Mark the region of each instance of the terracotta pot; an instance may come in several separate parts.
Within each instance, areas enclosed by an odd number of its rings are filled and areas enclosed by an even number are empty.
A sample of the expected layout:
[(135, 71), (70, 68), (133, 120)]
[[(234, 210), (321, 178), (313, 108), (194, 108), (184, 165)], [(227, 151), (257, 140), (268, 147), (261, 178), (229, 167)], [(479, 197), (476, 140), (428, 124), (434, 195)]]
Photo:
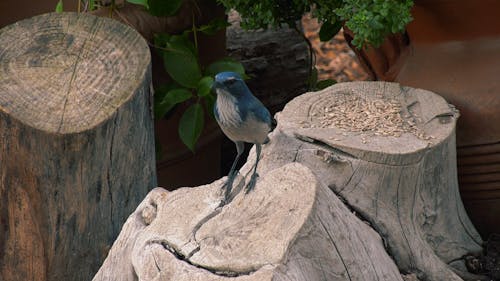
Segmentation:
[(407, 27), (407, 34), (390, 36), (380, 48), (368, 48), (364, 50), (355, 50), (365, 66), (374, 79), (399, 82), (404, 85), (431, 90), (443, 96), (460, 110), (461, 115), (457, 127), (457, 153), (459, 181), (462, 199), (471, 219), (482, 235), (486, 237), (493, 232), (500, 233), (500, 47), (500, 18), (497, 13), (500, 9), (500, 2), (493, 0), (476, 1), (472, 0), (416, 0), (412, 13), (414, 19)]

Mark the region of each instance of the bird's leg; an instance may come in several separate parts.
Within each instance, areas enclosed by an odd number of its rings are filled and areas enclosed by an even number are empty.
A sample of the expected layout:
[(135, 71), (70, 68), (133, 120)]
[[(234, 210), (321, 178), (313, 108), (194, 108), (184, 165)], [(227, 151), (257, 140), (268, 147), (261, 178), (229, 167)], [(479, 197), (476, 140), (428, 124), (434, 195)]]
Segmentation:
[(235, 142), (235, 143), (237, 150), (237, 155), (232, 165), (228, 175), (228, 178), (225, 185), (223, 187), (225, 186), (225, 192), (224, 203), (228, 202), (232, 187), (234, 180), (235, 179), (238, 172), (236, 169), (236, 166), (240, 157), (243, 152), (244, 148), (244, 143), (242, 142)]
[(255, 186), (258, 175), (256, 172), (257, 166), (260, 159), (261, 149), (261, 144), (255, 144), (256, 146), (256, 154), (257, 156), (252, 175), (248, 184), (246, 188), (246, 193), (249, 193), (254, 187)]

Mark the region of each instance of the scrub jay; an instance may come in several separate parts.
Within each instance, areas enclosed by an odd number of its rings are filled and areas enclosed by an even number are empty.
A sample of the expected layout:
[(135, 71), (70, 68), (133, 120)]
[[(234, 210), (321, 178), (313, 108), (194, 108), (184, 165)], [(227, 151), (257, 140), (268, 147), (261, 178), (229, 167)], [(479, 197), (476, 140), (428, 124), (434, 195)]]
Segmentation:
[(231, 167), (225, 187), (225, 198), (223, 203), (227, 203), (232, 187), (235, 178), (238, 172), (235, 168), (240, 156), (244, 149), (244, 142), (256, 144), (256, 160), (251, 178), (246, 188), (246, 193), (252, 190), (255, 185), (257, 176), (256, 170), (261, 151), (261, 144), (268, 142), (267, 134), (271, 131), (272, 118), (266, 107), (253, 95), (239, 74), (232, 72), (221, 72), (216, 75), (213, 87), (217, 95), (214, 111), (215, 118), (225, 135), (235, 143), (237, 150), (237, 155)]

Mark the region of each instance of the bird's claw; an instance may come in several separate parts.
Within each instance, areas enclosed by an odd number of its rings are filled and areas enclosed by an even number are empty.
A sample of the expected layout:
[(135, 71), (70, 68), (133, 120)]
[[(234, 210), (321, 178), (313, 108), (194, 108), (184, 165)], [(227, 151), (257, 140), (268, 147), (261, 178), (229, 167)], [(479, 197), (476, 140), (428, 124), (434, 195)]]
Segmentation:
[[(228, 180), (221, 186), (221, 190), (225, 191), (224, 192), (224, 197), (220, 204), (220, 206), (224, 206), (225, 205), (231, 201), (231, 194), (236, 174), (237, 173), (233, 173), (228, 176)], [(245, 188), (245, 194), (247, 194), (254, 189), (255, 185), (256, 185), (257, 179), (260, 176), (256, 173), (253, 173), (248, 183)]]
[(220, 206), (223, 206), (229, 203), (234, 180), (234, 177), (228, 177), (228, 180), (221, 186), (221, 190), (225, 191), (224, 192), (224, 197), (222, 201), (221, 202)]
[(253, 173), (251, 177), (249, 182), (246, 187), (245, 192), (245, 194), (247, 194), (251, 191), (252, 191), (256, 184), (257, 180), (257, 178), (260, 176), (256, 173)]

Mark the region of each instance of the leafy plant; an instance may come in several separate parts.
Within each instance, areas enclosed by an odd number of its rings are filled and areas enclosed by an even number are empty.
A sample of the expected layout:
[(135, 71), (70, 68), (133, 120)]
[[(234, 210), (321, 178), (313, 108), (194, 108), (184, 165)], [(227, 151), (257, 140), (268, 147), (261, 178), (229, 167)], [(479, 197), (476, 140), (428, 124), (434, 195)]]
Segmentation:
[[(184, 112), (179, 123), (178, 133), (182, 141), (190, 150), (194, 151), (196, 143), (201, 134), (204, 125), (206, 113), (213, 115), (213, 108), (216, 98), (211, 89), (216, 74), (223, 71), (233, 71), (245, 76), (245, 72), (242, 64), (228, 57), (211, 63), (207, 66), (201, 65), (199, 57), (198, 33), (212, 35), (229, 25), (225, 19), (216, 18), (206, 25), (196, 26), (193, 18), (192, 28), (178, 35), (164, 34), (156, 34), (154, 42), (156, 48), (160, 51), (164, 61), (165, 69), (173, 81), (156, 90), (155, 99), (155, 118), (159, 119), (163, 117), (181, 103), (190, 104)], [(184, 0), (126, 0), (132, 3), (144, 6), (153, 16), (170, 16), (176, 14)]]
[(285, 23), (292, 27), (300, 20), (303, 14), (310, 12), (323, 24), (319, 33), (321, 41), (328, 41), (339, 31), (344, 23), (355, 35), (352, 43), (359, 48), (368, 45), (378, 46), (382, 43), (385, 36), (391, 33), (403, 32), (406, 25), (412, 20), (410, 10), (413, 5), (413, 0), (264, 0), (260, 1), (246, 0), (216, 0), (229, 9), (236, 9), (242, 17), (242, 28), (251, 29), (266, 28), (270, 26), (280, 26)]
[(382, 43), (385, 36), (391, 33), (403, 32), (407, 24), (412, 20), (410, 10), (413, 5), (413, 0), (390, 1), (378, 0), (363, 1), (355, 0), (345, 0), (345, 4), (334, 11), (342, 20), (346, 20), (346, 25), (355, 35), (352, 43), (359, 48), (366, 43), (378, 46)]
[(245, 72), (241, 63), (229, 58), (218, 60), (206, 66), (200, 64), (197, 39), (198, 32), (210, 35), (226, 27), (228, 23), (221, 19), (215, 19), (206, 25), (197, 26), (193, 24), (192, 28), (178, 35), (160, 34), (155, 34), (155, 47), (160, 51), (164, 61), (165, 68), (173, 81), (156, 90), (155, 99), (155, 115), (157, 119), (162, 118), (179, 104), (188, 103), (189, 105), (182, 115), (179, 125), (178, 132), (181, 139), (186, 146), (193, 151), (204, 126), (206, 112), (213, 115), (213, 107), (215, 100), (215, 95), (211, 90), (215, 75), (222, 71), (233, 71), (245, 76)]

